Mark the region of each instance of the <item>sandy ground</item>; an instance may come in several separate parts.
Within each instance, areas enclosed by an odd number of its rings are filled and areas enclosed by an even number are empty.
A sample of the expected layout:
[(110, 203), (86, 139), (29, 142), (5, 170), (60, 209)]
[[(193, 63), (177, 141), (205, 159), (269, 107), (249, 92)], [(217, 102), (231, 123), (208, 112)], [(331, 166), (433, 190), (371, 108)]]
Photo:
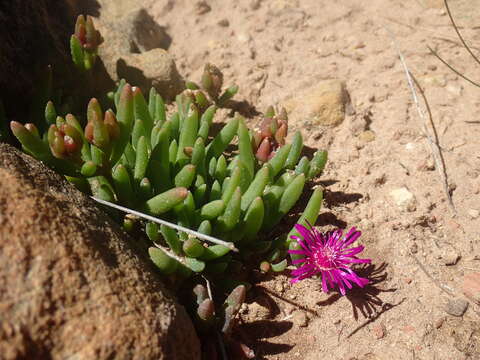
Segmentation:
[[(322, 128), (308, 121), (291, 124), (291, 129), (301, 128), (308, 146), (328, 149), (330, 159), (320, 183), (326, 188), (325, 201), (319, 220), (324, 229), (334, 226), (357, 226), (363, 233), (360, 242), (366, 246), (364, 255), (372, 258), (373, 265), (359, 270), (373, 281), (366, 289), (353, 291), (345, 298), (334, 292), (323, 294), (318, 280), (310, 279), (291, 286), (287, 274), (264, 280), (254, 291), (249, 304), (243, 308), (237, 333), (256, 353), (258, 359), (480, 359), (480, 334), (479, 307), (471, 302), (463, 317), (449, 315), (445, 307), (455, 299), (463, 299), (462, 279), (466, 275), (480, 271), (480, 156), (479, 89), (459, 78), (428, 52), (428, 44), (463, 72), (479, 80), (480, 67), (460, 45), (440, 0), (358, 0), (354, 1), (298, 0), (170, 0), (154, 1), (148, 9), (172, 37), (171, 51), (183, 76), (198, 81), (205, 62), (213, 62), (224, 71), (226, 82), (241, 86), (236, 99), (246, 100), (260, 112), (271, 104), (280, 106), (288, 99), (321, 79), (339, 79), (346, 82), (354, 110), (338, 127)], [(411, 71), (424, 88), (438, 135), (456, 213), (449, 207), (441, 177), (422, 129), (424, 122), (418, 114), (390, 33), (395, 39)], [(450, 0), (451, 9), (466, 39), (474, 46), (480, 39), (478, 20), (480, 0)], [(390, 192), (405, 187), (414, 197), (407, 209), (397, 205)]]

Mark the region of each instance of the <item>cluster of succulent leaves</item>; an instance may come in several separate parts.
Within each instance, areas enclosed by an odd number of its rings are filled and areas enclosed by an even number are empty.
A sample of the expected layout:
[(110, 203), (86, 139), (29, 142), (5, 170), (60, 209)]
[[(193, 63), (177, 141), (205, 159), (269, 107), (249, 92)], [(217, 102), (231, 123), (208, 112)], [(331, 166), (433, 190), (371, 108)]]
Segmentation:
[(93, 68), (96, 59), (98, 46), (102, 40), (100, 34), (95, 28), (92, 17), (88, 15), (85, 17), (82, 15), (78, 15), (75, 27), (75, 32), (71, 35), (70, 42), (70, 47), (72, 59), (77, 68), (83, 71), (87, 71)]
[(229, 335), (232, 329), (234, 323), (234, 319), (246, 297), (246, 289), (245, 285), (239, 285), (234, 288), (226, 298), (222, 306), (216, 309), (213, 299), (209, 296), (207, 287), (201, 284), (197, 284), (193, 289), (193, 294), (195, 298), (194, 304), (194, 310), (195, 314), (193, 318), (196, 323), (198, 329), (203, 333), (209, 333), (212, 329), (216, 328), (221, 331), (224, 335)]

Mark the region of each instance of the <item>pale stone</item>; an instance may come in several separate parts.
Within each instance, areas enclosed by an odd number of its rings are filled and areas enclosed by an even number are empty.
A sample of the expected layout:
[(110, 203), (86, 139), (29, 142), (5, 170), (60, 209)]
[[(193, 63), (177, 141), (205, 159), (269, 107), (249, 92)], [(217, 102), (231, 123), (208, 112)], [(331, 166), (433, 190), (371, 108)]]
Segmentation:
[(471, 209), (467, 211), (469, 212), (468, 213), (471, 218), (474, 219), (478, 218), (480, 215), (480, 211), (475, 209)]
[(335, 126), (340, 124), (344, 121), (346, 113), (346, 109), (350, 102), (348, 94), (344, 82), (337, 80), (326, 80), (318, 83), (286, 101), (285, 107), (292, 121), (311, 121), (317, 125), (328, 126)]
[(395, 189), (390, 192), (390, 196), (391, 196), (395, 203), (401, 210), (410, 212), (416, 210), (416, 201), (415, 197), (406, 187), (402, 187), (402, 188)]

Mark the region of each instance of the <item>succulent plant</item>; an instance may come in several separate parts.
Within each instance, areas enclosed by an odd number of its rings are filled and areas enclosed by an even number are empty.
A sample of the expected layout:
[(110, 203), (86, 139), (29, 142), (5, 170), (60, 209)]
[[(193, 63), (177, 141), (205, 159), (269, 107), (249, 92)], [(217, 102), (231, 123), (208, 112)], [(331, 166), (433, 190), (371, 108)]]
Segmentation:
[(70, 39), (70, 47), (72, 59), (74, 63), (80, 70), (85, 71), (90, 70), (94, 65), (96, 59), (98, 47), (102, 41), (102, 39), (99, 33), (95, 28), (92, 17), (88, 15), (87, 16), (79, 15), (77, 18), (75, 26), (75, 30)]
[[(146, 232), (153, 244), (148, 253), (163, 274), (187, 277), (193, 273), (221, 274), (237, 260), (244, 261), (255, 258), (268, 262), (273, 271), (282, 271), (286, 265), (287, 242), (264, 238), (293, 207), (302, 194), (306, 181), (315, 177), (322, 171), (326, 161), (326, 152), (317, 152), (312, 159), (300, 158), (303, 146), (301, 134), (296, 132), (292, 143), (277, 148), (268, 161), (259, 161), (252, 147), (253, 132), (248, 130), (244, 118), (238, 115), (229, 119), (224, 127), (214, 136), (210, 138), (210, 129), (217, 109), (217, 105), (209, 105), (203, 112), (204, 102), (186, 92), (176, 97), (176, 109), (168, 115), (162, 98), (155, 90), (151, 90), (147, 102), (140, 89), (122, 81), (114, 95), (115, 110), (109, 109), (104, 112), (96, 99), (91, 99), (86, 110), (86, 123), (84, 128), (73, 114), (59, 117), (52, 102), (46, 104), (45, 119), (49, 127), (47, 134), (41, 134), (33, 124), (11, 123), (11, 129), (26, 151), (63, 174), (81, 189), (86, 189), (96, 198), (126, 206), (224, 240), (233, 247), (219, 244), (209, 245), (201, 239), (149, 221), (146, 226)], [(316, 189), (304, 214), (308, 214), (307, 220), (314, 224), (322, 200), (321, 189)], [(226, 150), (236, 136), (238, 140), (237, 150), (227, 154)], [(234, 246), (240, 250), (240, 255), (230, 253)]]

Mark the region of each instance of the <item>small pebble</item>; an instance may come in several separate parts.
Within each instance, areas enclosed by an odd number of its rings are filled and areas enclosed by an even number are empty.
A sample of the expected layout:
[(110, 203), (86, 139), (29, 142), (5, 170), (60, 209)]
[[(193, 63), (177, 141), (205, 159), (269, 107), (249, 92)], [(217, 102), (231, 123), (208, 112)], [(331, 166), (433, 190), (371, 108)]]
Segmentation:
[(448, 266), (452, 266), (457, 264), (461, 257), (460, 253), (454, 248), (450, 246), (444, 246), (442, 249), (441, 254), (440, 256), (444, 265)]
[(463, 279), (462, 288), (463, 293), (470, 299), (479, 305), (480, 305), (480, 272), (473, 272), (475, 273), (470, 273), (465, 275)]
[(252, 0), (250, 3), (250, 9), (253, 10), (257, 10), (259, 9), (261, 4), (261, 0)]
[(390, 195), (393, 199), (396, 204), (401, 210), (411, 212), (416, 210), (416, 201), (415, 196), (405, 187), (401, 187), (403, 188), (394, 189), (390, 191)]
[(308, 317), (304, 311), (303, 311), (298, 310), (293, 313), (293, 318), (292, 316), (293, 322), (294, 324), (300, 327), (307, 327), (309, 322), (309, 318)]
[(458, 299), (450, 299), (446, 305), (445, 310), (447, 313), (453, 316), (460, 317), (465, 313), (468, 308), (469, 304), (466, 300), (456, 298)]
[(202, 15), (207, 13), (212, 10), (211, 9), (210, 5), (204, 0), (199, 0), (195, 5), (195, 10), (197, 15)]
[(381, 339), (385, 337), (386, 330), (384, 325), (382, 324), (377, 324), (372, 327), (371, 331), (376, 339)]
[(418, 251), (418, 245), (415, 243), (413, 243), (410, 247), (410, 251), (412, 254), (416, 254)]
[(360, 141), (367, 143), (375, 140), (375, 134), (374, 132), (370, 130), (367, 130), (360, 133), (358, 137)]
[(470, 209), (468, 212), (469, 216), (473, 219), (475, 219), (479, 217), (480, 215), (480, 211), (475, 209)]
[(244, 314), (248, 314), (249, 310), (248, 305), (246, 303), (242, 303), (242, 304), (240, 308), (240, 313)]
[(437, 329), (441, 328), (445, 320), (445, 319), (446, 318), (442, 317), (438, 319), (437, 319), (434, 324), (436, 329)]
[(222, 27), (228, 27), (230, 24), (228, 20), (229, 19), (224, 18), (224, 19), (219, 20), (217, 24)]

